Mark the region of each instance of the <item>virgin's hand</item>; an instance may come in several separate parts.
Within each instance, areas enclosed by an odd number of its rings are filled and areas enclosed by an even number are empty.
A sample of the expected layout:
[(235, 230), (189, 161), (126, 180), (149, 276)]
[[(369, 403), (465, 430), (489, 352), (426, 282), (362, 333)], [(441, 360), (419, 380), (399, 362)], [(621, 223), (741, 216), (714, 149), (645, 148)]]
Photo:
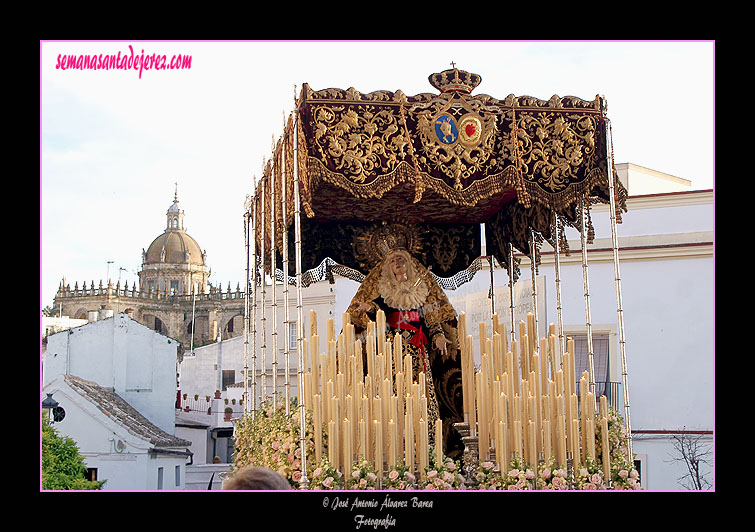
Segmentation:
[(435, 346), (443, 355), (447, 355), (447, 346), (451, 343), (443, 334), (439, 334), (439, 335), (435, 337)]
[(368, 303), (363, 302), (359, 302), (357, 305), (355, 310), (359, 311), (360, 312), (368, 312), (372, 309), (372, 305)]

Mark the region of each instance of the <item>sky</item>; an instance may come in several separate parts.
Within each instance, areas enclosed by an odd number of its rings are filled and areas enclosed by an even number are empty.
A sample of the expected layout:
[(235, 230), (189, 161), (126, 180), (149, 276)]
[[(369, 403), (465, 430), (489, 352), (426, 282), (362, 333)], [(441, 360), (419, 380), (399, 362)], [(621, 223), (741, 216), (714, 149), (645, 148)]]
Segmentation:
[[(244, 278), (246, 260), (243, 226), (244, 202), (259, 177), (304, 82), (314, 90), (352, 87), (363, 93), (401, 90), (409, 96), (434, 90), (427, 76), (454, 66), (481, 75), (482, 81), (474, 92), (502, 99), (511, 94), (541, 98), (576, 96), (591, 102), (598, 94), (606, 97), (612, 128), (615, 164), (631, 163), (690, 180), (694, 189), (714, 189), (714, 118), (715, 70), (713, 41), (567, 41), (559, 42), (497, 41), (40, 41), (40, 309), (51, 304), (62, 278), (70, 285), (110, 280), (137, 283), (142, 251), (166, 228), (166, 214), (177, 188), (186, 230), (207, 253), (212, 283), (235, 288)], [(156, 70), (86, 70), (58, 68), (68, 55), (131, 55), (135, 56), (191, 56), (191, 68)]]

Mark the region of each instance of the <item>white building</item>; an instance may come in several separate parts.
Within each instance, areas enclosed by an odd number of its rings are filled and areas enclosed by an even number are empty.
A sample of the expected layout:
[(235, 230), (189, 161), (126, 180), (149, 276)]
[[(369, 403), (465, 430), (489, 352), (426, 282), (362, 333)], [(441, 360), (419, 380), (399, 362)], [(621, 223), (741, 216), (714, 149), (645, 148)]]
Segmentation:
[(190, 460), (189, 441), (175, 437), (176, 368), (178, 343), (122, 314), (48, 336), (43, 375), (43, 393), (52, 395), (58, 406), (54, 414), (55, 429), (76, 441), (92, 478), (105, 481), (104, 490), (184, 490), (186, 462)]

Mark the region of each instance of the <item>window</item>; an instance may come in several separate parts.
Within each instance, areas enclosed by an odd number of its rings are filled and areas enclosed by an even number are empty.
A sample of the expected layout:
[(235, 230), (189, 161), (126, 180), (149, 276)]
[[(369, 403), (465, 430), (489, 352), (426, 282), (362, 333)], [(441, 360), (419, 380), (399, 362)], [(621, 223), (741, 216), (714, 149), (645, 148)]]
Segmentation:
[[(593, 333), (592, 337), (593, 353), (593, 363), (596, 397), (606, 395), (610, 405), (616, 407), (619, 395), (618, 383), (612, 383), (610, 379), (610, 337), (608, 333)], [(575, 378), (577, 387), (584, 371), (589, 371), (589, 362), (587, 346), (587, 336), (584, 332), (577, 334), (566, 334), (574, 339), (575, 359)]]
[(289, 322), (289, 349), (295, 349), (297, 345), (297, 322)]
[(86, 472), (84, 474), (86, 480), (91, 481), (97, 481), (98, 479), (98, 469), (96, 468), (87, 468)]
[[(607, 334), (592, 334), (593, 360), (593, 366), (596, 383), (604, 383), (609, 381), (609, 338)], [(589, 372), (589, 362), (587, 346), (587, 335), (574, 335), (575, 361), (575, 376), (578, 383), (584, 370)]]
[(181, 483), (181, 466), (176, 464), (175, 469), (175, 485), (176, 487), (180, 487)]
[(157, 474), (157, 489), (162, 491), (163, 487), (163, 467), (158, 467)]
[(66, 414), (64, 409), (59, 406), (57, 406), (52, 409), (52, 413), (53, 421), (56, 422), (60, 422), (64, 419)]
[(225, 391), (229, 385), (235, 384), (235, 370), (222, 370), (222, 390)]
[(170, 281), (170, 293), (174, 295), (177, 293), (178, 289), (178, 281)]

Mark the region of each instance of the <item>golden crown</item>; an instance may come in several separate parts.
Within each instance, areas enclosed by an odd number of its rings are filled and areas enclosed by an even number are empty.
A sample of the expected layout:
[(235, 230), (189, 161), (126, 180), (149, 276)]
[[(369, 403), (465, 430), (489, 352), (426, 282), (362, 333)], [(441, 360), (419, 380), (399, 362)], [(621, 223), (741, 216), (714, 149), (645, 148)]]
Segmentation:
[(459, 92), (469, 93), (481, 83), (481, 75), (468, 72), (454, 68), (437, 73), (431, 74), (428, 78), (431, 85), (443, 93), (452, 91)]

